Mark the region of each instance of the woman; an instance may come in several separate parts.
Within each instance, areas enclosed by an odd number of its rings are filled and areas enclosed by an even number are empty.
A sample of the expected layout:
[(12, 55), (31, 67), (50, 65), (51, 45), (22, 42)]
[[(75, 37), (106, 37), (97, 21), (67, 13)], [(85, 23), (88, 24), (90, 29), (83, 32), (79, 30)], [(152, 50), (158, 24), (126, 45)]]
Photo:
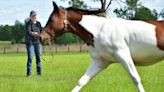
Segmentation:
[(25, 27), (26, 35), (26, 45), (28, 58), (27, 61), (27, 76), (28, 78), (31, 74), (32, 60), (32, 58), (35, 52), (36, 59), (37, 71), (37, 75), (41, 75), (41, 57), (40, 59), (41, 55), (41, 45), (40, 38), (40, 34), (42, 30), (42, 29), (41, 25), (39, 21), (37, 21), (37, 15), (35, 11), (31, 11), (30, 14), (30, 19), (26, 24), (26, 29)]

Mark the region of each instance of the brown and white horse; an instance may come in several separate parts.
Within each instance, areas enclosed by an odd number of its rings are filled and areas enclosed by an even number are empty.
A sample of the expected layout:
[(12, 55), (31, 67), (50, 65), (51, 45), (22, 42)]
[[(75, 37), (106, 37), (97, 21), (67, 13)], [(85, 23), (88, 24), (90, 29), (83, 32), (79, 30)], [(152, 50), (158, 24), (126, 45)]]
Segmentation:
[(145, 92), (144, 88), (143, 87), (139, 76), (137, 71), (135, 67), (135, 63), (137, 65), (149, 65), (155, 63), (164, 59), (164, 21), (137, 21), (127, 20), (116, 18), (108, 18), (96, 16), (90, 14), (94, 14), (97, 12), (86, 11), (69, 8), (65, 9), (59, 8), (58, 7), (54, 1), (53, 3), (54, 9), (44, 29), (41, 34), (42, 39), (43, 43), (50, 43), (50, 40), (61, 35), (66, 32), (70, 32), (75, 34), (79, 36), (84, 42), (88, 44), (89, 48), (89, 52), (92, 58), (92, 62), (86, 72), (81, 78), (78, 83), (72, 91), (73, 92), (79, 92), (82, 87), (88, 83), (90, 79), (92, 79), (95, 75), (108, 66), (113, 63), (121, 63), (130, 76), (134, 83), (138, 89), (139, 92)]

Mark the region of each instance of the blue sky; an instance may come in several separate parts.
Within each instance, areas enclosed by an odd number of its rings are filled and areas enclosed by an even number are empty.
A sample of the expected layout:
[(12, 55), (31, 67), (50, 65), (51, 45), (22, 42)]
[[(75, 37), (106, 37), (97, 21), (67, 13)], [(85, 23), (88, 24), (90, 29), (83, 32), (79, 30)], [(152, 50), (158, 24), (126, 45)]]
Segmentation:
[[(68, 7), (67, 1), (66, 3), (62, 2), (59, 0), (0, 0), (0, 25), (4, 25), (6, 24), (13, 25), (15, 21), (16, 20), (20, 20), (18, 21), (24, 22), (24, 21), (28, 16), (29, 18), (29, 13), (32, 9), (33, 10), (37, 11), (38, 17), (38, 19), (41, 23), (43, 27), (47, 21), (49, 16), (53, 9), (52, 2), (53, 1), (54, 1), (59, 5), (66, 7)], [(161, 11), (164, 7), (164, 0), (141, 0), (143, 4), (144, 5), (151, 9), (156, 9), (157, 11)], [(118, 7), (123, 6), (121, 3), (117, 2), (113, 2), (111, 7), (112, 7), (109, 11), (110, 15), (113, 16), (115, 15), (112, 13), (114, 8)], [(84, 0), (87, 4), (89, 6), (96, 7), (100, 7), (99, 3), (95, 3), (90, 0)], [(121, 0), (123, 1), (125, 0)]]

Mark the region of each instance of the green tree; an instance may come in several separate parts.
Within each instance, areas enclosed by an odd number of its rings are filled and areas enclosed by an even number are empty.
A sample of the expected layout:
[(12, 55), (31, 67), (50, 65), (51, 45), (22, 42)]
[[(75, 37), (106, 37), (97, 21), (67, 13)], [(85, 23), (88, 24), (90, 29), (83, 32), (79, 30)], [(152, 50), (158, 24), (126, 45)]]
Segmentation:
[(156, 10), (155, 9), (152, 11), (149, 9), (143, 6), (137, 10), (135, 14), (135, 17), (132, 19), (139, 20), (157, 20), (158, 16), (158, 14)]
[(142, 5), (140, 1), (141, 0), (127, 0), (124, 2), (122, 3), (125, 3), (125, 6), (121, 8), (116, 8), (114, 11), (115, 14), (119, 17), (126, 19), (133, 19), (135, 17), (135, 13), (139, 7), (143, 6)]
[(66, 33), (60, 37), (56, 38), (55, 44), (56, 43), (61, 45), (62, 44), (68, 44), (77, 43), (81, 43), (82, 41), (80, 38), (75, 35), (71, 33)]
[(11, 26), (7, 25), (3, 26), (1, 24), (0, 28), (0, 32), (1, 36), (0, 35), (0, 40), (4, 40), (8, 41), (11, 40), (11, 36), (12, 38), (11, 33), (11, 28), (12, 30)]
[(71, 7), (80, 8), (84, 8), (88, 5), (85, 4), (83, 0), (71, 0), (68, 2)]
[(125, 3), (125, 6), (121, 8), (118, 9), (117, 7), (114, 11), (114, 12), (117, 16), (125, 19), (130, 19), (134, 20), (132, 19), (139, 20), (157, 20), (159, 16), (159, 15), (155, 9), (154, 8), (152, 12), (149, 8), (148, 8), (142, 5), (141, 1), (139, 0), (127, 0), (123, 3)]
[(160, 13), (160, 15), (163, 19), (164, 17), (164, 8), (163, 8)]
[[(112, 3), (112, 1), (117, 1), (115, 0), (91, 0), (95, 2), (100, 2), (101, 4), (101, 10), (105, 12), (109, 9), (109, 7)], [(108, 1), (108, 2), (107, 3), (107, 1)]]
[(17, 20), (16, 19), (15, 24), (12, 28), (12, 42), (15, 43), (19, 43), (23, 42), (23, 41), (25, 34), (24, 29), (24, 25), (20, 22)]

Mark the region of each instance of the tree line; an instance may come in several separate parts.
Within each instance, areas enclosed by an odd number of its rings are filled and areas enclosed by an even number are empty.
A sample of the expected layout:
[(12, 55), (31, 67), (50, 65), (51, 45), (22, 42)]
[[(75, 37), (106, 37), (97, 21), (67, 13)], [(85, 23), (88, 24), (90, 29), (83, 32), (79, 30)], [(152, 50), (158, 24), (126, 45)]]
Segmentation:
[(15, 25), (10, 26), (12, 25), (0, 25), (0, 31), (1, 37), (0, 35), (0, 40), (7, 41), (11, 41), (13, 43), (21, 43), (25, 41), (23, 41), (24, 39), (25, 34), (24, 29), (24, 24), (16, 20), (15, 23)]
[[(25, 23), (22, 23), (17, 20), (16, 20), (14, 25), (10, 26), (11, 25), (0, 25), (0, 31), (1, 37), (0, 35), (0, 40), (7, 41), (11, 41), (12, 44), (19, 43), (24, 43), (25, 41)], [(77, 43), (81, 43), (82, 41), (80, 38), (75, 35), (74, 35), (70, 33), (67, 33), (63, 35), (62, 36), (57, 38), (56, 40), (55, 38), (55, 43), (58, 44), (66, 44)]]
[[(141, 1), (139, 0), (125, 0), (124, 2), (120, 0), (108, 0), (108, 2), (107, 4), (107, 0), (91, 0), (95, 2), (100, 2), (101, 6), (101, 8), (100, 9), (106, 13), (112, 3), (112, 2), (121, 1), (119, 2), (124, 3), (124, 5), (123, 7), (114, 9), (114, 11), (113, 11), (117, 16), (125, 19), (138, 20), (156, 20), (160, 18), (164, 18), (164, 9), (161, 10), (161, 12), (157, 12), (155, 9), (151, 10), (143, 5)], [(17, 20), (16, 20), (14, 25), (0, 25), (0, 35), (1, 33), (0, 40), (3, 40), (10, 41), (14, 44), (15, 43), (24, 43), (25, 39), (25, 23), (22, 23)], [(58, 38), (56, 40), (55, 38), (55, 43), (58, 44), (64, 44), (79, 43), (83, 43), (83, 42), (80, 38), (75, 35), (70, 33), (67, 33)], [(78, 8), (87, 8), (87, 4), (82, 0), (67, 0), (70, 6)]]

